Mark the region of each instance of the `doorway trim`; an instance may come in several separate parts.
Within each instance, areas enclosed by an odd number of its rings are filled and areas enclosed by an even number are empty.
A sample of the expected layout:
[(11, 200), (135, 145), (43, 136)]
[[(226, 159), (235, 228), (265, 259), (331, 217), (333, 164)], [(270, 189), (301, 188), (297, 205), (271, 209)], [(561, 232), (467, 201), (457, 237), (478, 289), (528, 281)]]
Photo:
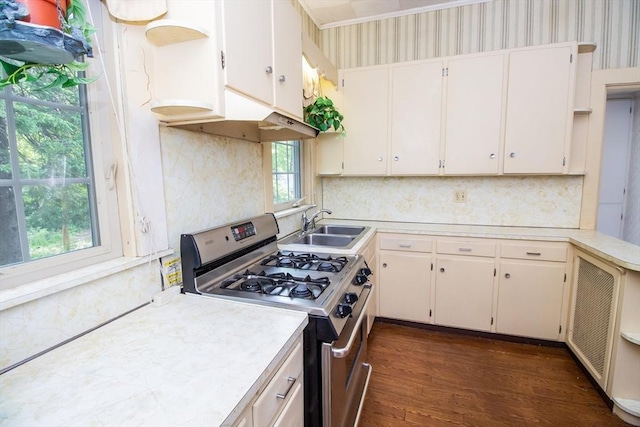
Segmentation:
[(629, 92), (640, 91), (640, 67), (628, 68), (597, 70), (592, 72), (591, 81), (591, 97), (590, 101), (592, 112), (589, 118), (585, 167), (585, 174), (583, 183), (580, 222), (580, 229), (596, 230), (602, 155), (607, 96), (610, 91), (628, 90)]

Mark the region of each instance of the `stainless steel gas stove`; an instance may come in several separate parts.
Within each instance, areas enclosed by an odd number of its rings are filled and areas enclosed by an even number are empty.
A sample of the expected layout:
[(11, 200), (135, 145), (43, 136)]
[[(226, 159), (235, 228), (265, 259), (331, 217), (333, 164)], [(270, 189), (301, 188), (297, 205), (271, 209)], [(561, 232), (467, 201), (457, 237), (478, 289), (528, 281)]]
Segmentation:
[(337, 255), (329, 253), (304, 253), (279, 250), (276, 237), (279, 231), (276, 219), (271, 213), (181, 236), (181, 252), (183, 272), (183, 292), (205, 295), (305, 311), (309, 314), (309, 323), (304, 332), (305, 376), (305, 426), (353, 426), (357, 421), (372, 369), (366, 362), (366, 311), (372, 288), (369, 277), (372, 273), (362, 257), (355, 255)]

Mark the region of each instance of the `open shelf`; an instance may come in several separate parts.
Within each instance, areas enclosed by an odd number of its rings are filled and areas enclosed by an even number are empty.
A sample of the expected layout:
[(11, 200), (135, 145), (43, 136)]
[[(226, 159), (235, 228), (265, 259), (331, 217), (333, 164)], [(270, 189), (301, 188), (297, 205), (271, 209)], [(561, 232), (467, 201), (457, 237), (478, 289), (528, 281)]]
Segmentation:
[(214, 107), (213, 104), (191, 100), (184, 100), (173, 99), (169, 100), (155, 101), (151, 103), (151, 111), (155, 113), (170, 116), (209, 112), (213, 111)]
[(595, 42), (582, 42), (578, 44), (578, 52), (579, 54), (584, 53), (589, 53), (593, 52), (596, 48), (597, 46)]
[(640, 345), (640, 333), (622, 332), (621, 331), (621, 336), (626, 340), (634, 344), (639, 345)]
[(615, 397), (613, 399), (616, 404), (623, 410), (628, 413), (636, 417), (640, 417), (640, 400), (627, 399)]
[(167, 19), (154, 21), (146, 26), (145, 34), (148, 40), (153, 44), (160, 47), (183, 42), (206, 38), (210, 37), (208, 31), (200, 27), (175, 20)]

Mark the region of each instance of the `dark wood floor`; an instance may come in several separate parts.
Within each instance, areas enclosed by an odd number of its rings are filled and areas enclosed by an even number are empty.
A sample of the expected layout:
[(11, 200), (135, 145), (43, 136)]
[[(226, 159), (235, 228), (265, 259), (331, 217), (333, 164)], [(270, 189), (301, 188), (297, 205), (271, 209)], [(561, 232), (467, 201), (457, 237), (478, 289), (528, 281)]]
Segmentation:
[(612, 413), (566, 349), (515, 343), (386, 323), (376, 322), (369, 338), (369, 361), (374, 368), (360, 421), (359, 427), (398, 426), (583, 426), (628, 426)]

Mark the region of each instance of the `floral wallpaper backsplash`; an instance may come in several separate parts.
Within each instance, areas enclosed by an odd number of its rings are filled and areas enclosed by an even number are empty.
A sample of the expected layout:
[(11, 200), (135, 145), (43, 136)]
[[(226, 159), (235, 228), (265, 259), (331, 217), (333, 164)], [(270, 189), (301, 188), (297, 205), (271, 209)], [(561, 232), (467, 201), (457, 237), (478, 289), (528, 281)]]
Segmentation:
[[(570, 228), (579, 228), (582, 185), (582, 176), (558, 176), (554, 177), (418, 177), (324, 178), (323, 183), (323, 207), (333, 210), (332, 218), (449, 224)], [(463, 203), (453, 201), (455, 190), (464, 190), (467, 194), (467, 201)]]
[(162, 162), (169, 243), (178, 253), (180, 234), (198, 231), (259, 214), (264, 212), (264, 189), (262, 167), (262, 146), (258, 143), (164, 127), (161, 131), (161, 142)]
[(154, 295), (161, 290), (158, 261), (153, 261), (111, 276), (109, 276), (10, 308), (0, 311), (0, 370), (38, 353), (150, 301)]

